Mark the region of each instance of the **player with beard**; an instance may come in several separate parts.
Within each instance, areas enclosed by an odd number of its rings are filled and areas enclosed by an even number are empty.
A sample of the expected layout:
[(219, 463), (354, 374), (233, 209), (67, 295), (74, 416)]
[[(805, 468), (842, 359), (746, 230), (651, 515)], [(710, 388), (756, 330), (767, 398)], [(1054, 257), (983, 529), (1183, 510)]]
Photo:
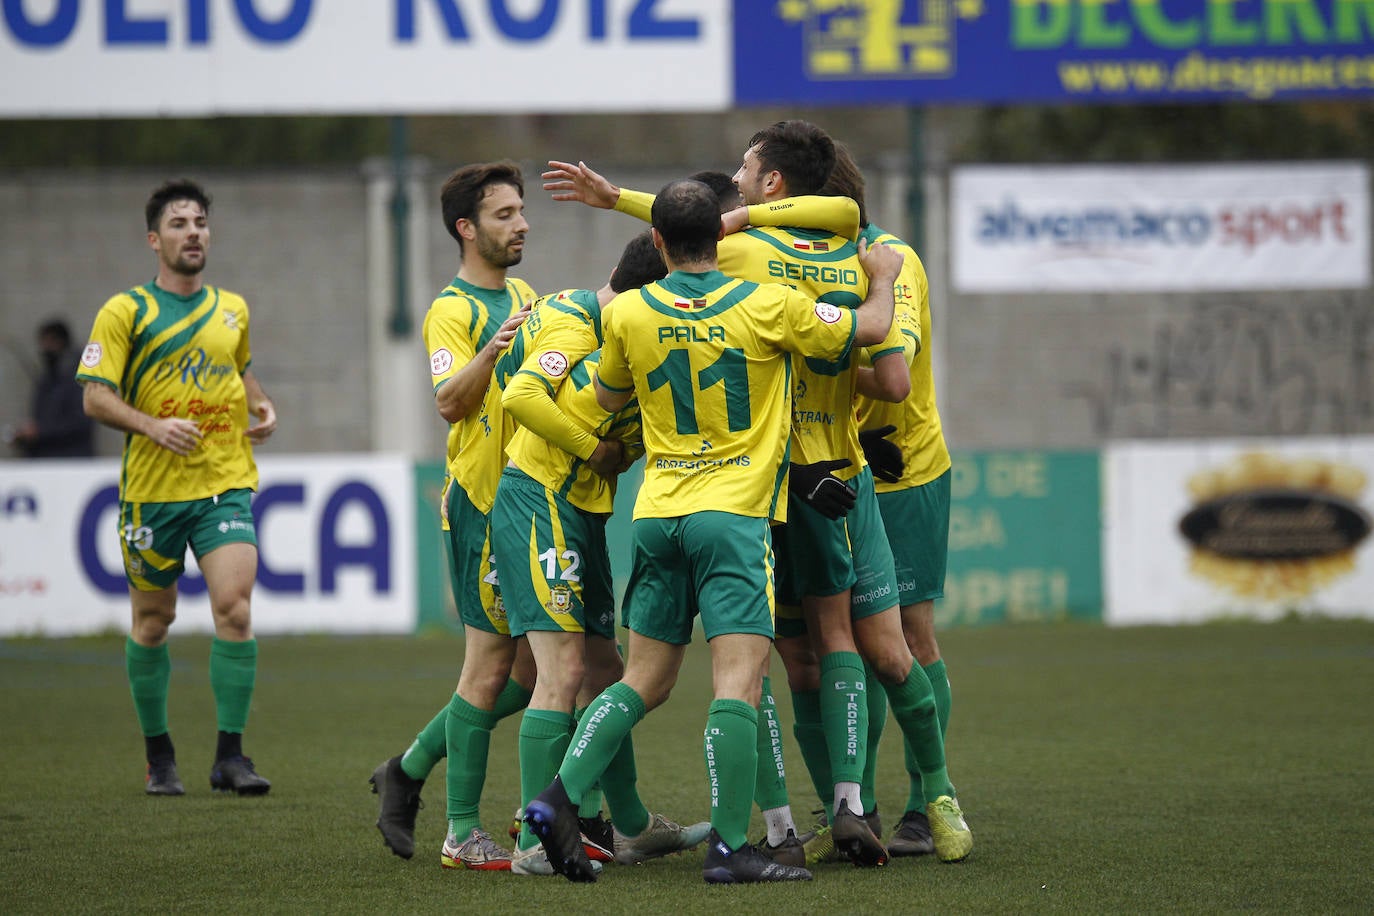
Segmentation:
[(519, 330), (536, 295), (527, 282), (506, 276), (508, 269), (520, 263), (529, 226), (524, 216), (522, 173), (516, 164), (504, 161), (463, 166), (445, 180), (440, 197), (444, 227), (459, 245), (461, 265), (456, 276), (432, 303), (423, 324), (437, 411), (450, 425), (441, 518), (447, 541), (452, 588), (465, 636), (465, 652), (455, 692), (404, 753), (379, 764), (370, 780), (381, 801), (377, 825), (387, 846), (404, 859), (413, 856), (415, 823), (423, 782), (440, 759), (447, 757), (447, 833), (440, 856), (443, 867), (509, 871), (512, 858), (482, 827), (479, 808), (492, 729), (498, 721), (526, 707), (534, 681), (534, 667), (525, 642), (512, 640), (501, 597), (495, 557), (491, 556), (488, 517), (505, 460), (504, 448), (513, 430), (497, 398), (487, 397), (494, 364)]
[[(249, 307), (237, 294), (203, 283), (210, 240), (210, 198), (198, 184), (186, 180), (168, 182), (154, 191), (145, 207), (148, 243), (159, 261), (156, 280), (112, 297), (99, 309), (77, 373), (88, 417), (126, 433), (120, 481), (120, 533), (133, 622), (125, 647), (127, 675), (147, 755), (146, 794), (184, 795), (169, 732), (167, 702), (171, 665), (166, 639), (176, 615), (178, 587), (189, 545), (207, 585), (215, 634), (210, 649), (209, 676), (216, 705), (218, 740), (210, 781), (212, 789), (244, 795), (266, 795), (270, 787), (240, 746), (256, 681), (257, 645), (251, 626), (250, 599), (256, 576), (257, 546), (250, 499), (259, 482), (252, 446), (265, 442), (278, 425), (275, 409), (250, 368)], [(198, 365), (200, 372), (169, 371), (187, 365)]]

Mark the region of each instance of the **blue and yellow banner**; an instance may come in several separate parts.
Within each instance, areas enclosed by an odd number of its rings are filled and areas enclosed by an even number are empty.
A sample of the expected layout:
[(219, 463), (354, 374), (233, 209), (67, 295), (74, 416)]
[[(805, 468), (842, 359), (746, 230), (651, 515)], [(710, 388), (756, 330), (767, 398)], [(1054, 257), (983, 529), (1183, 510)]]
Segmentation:
[(1374, 0), (762, 0), (734, 4), (735, 98), (737, 104), (816, 104), (980, 102), (1169, 102), (1283, 99), (1367, 95), (1374, 91)]

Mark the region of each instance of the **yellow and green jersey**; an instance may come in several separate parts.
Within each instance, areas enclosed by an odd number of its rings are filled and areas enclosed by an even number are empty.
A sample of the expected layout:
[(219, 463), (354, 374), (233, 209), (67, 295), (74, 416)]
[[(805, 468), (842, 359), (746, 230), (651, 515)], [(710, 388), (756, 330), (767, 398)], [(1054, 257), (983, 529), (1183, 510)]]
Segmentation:
[(610, 416), (597, 404), (592, 379), (601, 343), (602, 310), (594, 290), (568, 290), (539, 299), (520, 332), (498, 361), (492, 382), (502, 388), (506, 411), (518, 425), (506, 451), (512, 463), (530, 477), (588, 512), (609, 513), (613, 507), (614, 489), (605, 479), (591, 472), (585, 464), (603, 437), (625, 438), (633, 450), (638, 428), (637, 411), (628, 408)]
[[(852, 240), (857, 238), (859, 230), (859, 208), (856, 202), (846, 197), (803, 195), (747, 207), (750, 224), (754, 226), (791, 226), (796, 225), (825, 230)], [(622, 189), (614, 207), (618, 211), (651, 222), (651, 210), (655, 195), (629, 189)]]
[[(507, 318), (534, 300), (534, 291), (524, 280), (508, 279), (501, 290), (481, 288), (456, 277), (432, 303), (423, 323), (422, 334), (429, 357), (432, 382), (435, 391), (466, 366), (491, 339)], [(447, 442), (447, 473), (462, 486), (472, 503), (483, 512), (489, 512), (501, 471), (505, 464), (504, 447), (511, 433), (510, 425), (502, 410), (499, 397), (483, 399), (482, 404), (464, 419), (451, 425)]]
[[(857, 247), (846, 239), (818, 229), (764, 227), (752, 228), (726, 237), (718, 247), (719, 269), (726, 274), (758, 282), (777, 282), (789, 285), (810, 298), (852, 310), (862, 303), (868, 292), (868, 278), (859, 261)], [(834, 459), (848, 459), (852, 464), (833, 473), (844, 480), (858, 475), (865, 465), (853, 417), (853, 403), (857, 393), (856, 354), (846, 353), (836, 360), (808, 357), (798, 361), (793, 389), (791, 462), (805, 464)], [(883, 342), (870, 350), (877, 353), (901, 347), (901, 336), (895, 325)]]
[(151, 283), (111, 297), (98, 312), (76, 376), (81, 381), (107, 384), (133, 407), (156, 418), (177, 417), (196, 421), (203, 437), (194, 451), (185, 458), (162, 448), (144, 435), (126, 434), (120, 484), (120, 499), (130, 502), (179, 502), (205, 498), (238, 488), (256, 489), (259, 477), (246, 434), (250, 421), (242, 375), (251, 362), (248, 307), (240, 295), (208, 285), (190, 297), (177, 296)]
[[(633, 461), (643, 454), (638, 403), (633, 399), (615, 414), (608, 414), (597, 402), (593, 381), (600, 361), (600, 349), (579, 358), (566, 372), (564, 382), (556, 390), (549, 404), (540, 403), (535, 392), (520, 396), (528, 376), (516, 376), (505, 390), (508, 409), (514, 395), (532, 410), (557, 413), (591, 438), (592, 450), (601, 438), (621, 439), (626, 459)], [(511, 463), (550, 490), (586, 512), (609, 515), (614, 507), (615, 483), (589, 470), (586, 461), (591, 452), (581, 457), (556, 444), (554, 438), (536, 431), (542, 427), (537, 422), (519, 424), (507, 450)], [(529, 387), (540, 386), (541, 382), (533, 382)]]
[(597, 377), (608, 390), (635, 392), (639, 400), (646, 465), (634, 518), (672, 518), (707, 510), (785, 520), (785, 500), (778, 499), (786, 480), (792, 362), (788, 352), (829, 360), (847, 359), (856, 329), (854, 311), (815, 301), (784, 285), (740, 280), (716, 271), (689, 274), (677, 270), (661, 281), (621, 294), (606, 309), (602, 354)]
[(896, 237), (870, 224), (861, 234), (871, 244), (885, 244), (896, 248), (903, 254), (904, 264), (895, 287), (896, 308), (894, 322), (905, 340), (912, 392), (899, 404), (859, 397), (855, 405), (859, 429), (868, 430), (891, 425), (897, 428), (888, 438), (901, 449), (905, 465), (902, 479), (893, 483), (876, 480), (876, 490), (881, 493), (906, 489), (930, 482), (950, 468), (951, 460), (943, 435), (936, 397), (929, 344), (931, 331), (928, 277), (917, 253)]

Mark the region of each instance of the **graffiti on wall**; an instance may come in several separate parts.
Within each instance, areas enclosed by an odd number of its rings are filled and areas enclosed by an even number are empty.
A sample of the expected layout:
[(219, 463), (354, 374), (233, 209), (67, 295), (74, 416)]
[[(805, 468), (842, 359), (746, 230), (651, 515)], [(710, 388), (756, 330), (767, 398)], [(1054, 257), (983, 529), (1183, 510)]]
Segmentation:
[(1232, 298), (1198, 300), (1188, 313), (1168, 318), (1141, 340), (1122, 342), (1107, 349), (1099, 378), (1071, 382), (1064, 387), (1065, 395), (1086, 402), (1095, 434), (1105, 438), (1261, 435), (1347, 435), (1374, 431), (1374, 311), (1367, 298), (1343, 291), (1314, 298), (1309, 293), (1303, 305), (1241, 303)]

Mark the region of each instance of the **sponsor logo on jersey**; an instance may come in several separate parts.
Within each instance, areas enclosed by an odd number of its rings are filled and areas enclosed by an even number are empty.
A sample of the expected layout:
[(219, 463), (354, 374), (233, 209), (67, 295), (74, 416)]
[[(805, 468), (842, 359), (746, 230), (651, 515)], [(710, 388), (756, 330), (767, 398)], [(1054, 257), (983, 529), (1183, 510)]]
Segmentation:
[(82, 364), (88, 368), (93, 368), (99, 364), (103, 356), (103, 349), (100, 343), (96, 342), (90, 342), (84, 349), (81, 360)]
[(225, 310), (222, 314), (225, 327), (230, 330), (238, 330), (238, 316), (236, 312)]
[(453, 354), (446, 348), (441, 347), (433, 352), (430, 357), (431, 367), (431, 374), (437, 376), (446, 373), (452, 366), (454, 362)]
[(563, 353), (555, 350), (551, 350), (542, 354), (538, 359), (538, 365), (549, 375), (556, 378), (562, 377), (567, 371), (569, 367), (569, 361)]
[(815, 312), (818, 318), (825, 323), (830, 324), (836, 323), (840, 318), (842, 314), (842, 310), (838, 307), (830, 303), (818, 302), (815, 306)]

